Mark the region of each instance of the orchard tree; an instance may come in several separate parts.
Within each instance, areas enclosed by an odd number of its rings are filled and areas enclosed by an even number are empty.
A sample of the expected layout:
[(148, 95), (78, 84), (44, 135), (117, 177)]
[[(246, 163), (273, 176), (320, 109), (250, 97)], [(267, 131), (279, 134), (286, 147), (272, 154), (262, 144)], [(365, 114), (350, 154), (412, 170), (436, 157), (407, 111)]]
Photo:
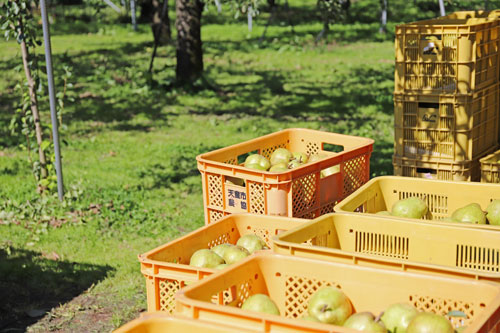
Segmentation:
[(20, 87), (27, 85), (27, 94), (23, 92), (23, 99), (20, 108), (16, 111), (22, 114), (22, 132), (26, 137), (28, 150), (31, 146), (31, 138), (34, 130), (38, 150), (39, 162), (35, 164), (39, 172), (38, 179), (44, 179), (48, 176), (46, 155), (44, 149), (45, 144), (43, 138), (43, 130), (38, 107), (38, 100), (36, 88), (38, 84), (39, 78), (37, 75), (38, 69), (37, 59), (34, 55), (36, 46), (42, 45), (37, 36), (37, 32), (36, 21), (33, 16), (31, 6), (37, 6), (37, 1), (26, 0), (0, 1), (0, 23), (6, 39), (15, 38), (20, 46), (23, 67), (26, 80)]
[(139, 3), (141, 10), (140, 19), (142, 22), (146, 22), (151, 23), (152, 32), (155, 40), (155, 43), (163, 45), (168, 42), (171, 38), (171, 28), (169, 15), (169, 0), (144, 0)]
[(329, 25), (337, 22), (342, 21), (347, 13), (350, 6), (350, 0), (317, 0), (317, 7), (322, 19), (323, 28), (315, 40), (318, 41), (323, 37), (328, 34), (329, 30)]
[(203, 8), (205, 4), (199, 0), (176, 0), (176, 19), (177, 41), (176, 56), (177, 60), (176, 71), (176, 78), (179, 83), (189, 83), (194, 81), (200, 77), (203, 71), (203, 59), (201, 33), (201, 21)]
[[(10, 126), (12, 132), (20, 132), (26, 138), (26, 144), (20, 146), (27, 149), (28, 156), (37, 184), (37, 190), (41, 193), (47, 190), (54, 190), (57, 186), (57, 179), (55, 173), (55, 157), (50, 136), (43, 133), (44, 127), (41, 120), (37, 92), (44, 88), (40, 76), (41, 71), (38, 65), (38, 57), (36, 53), (36, 47), (42, 44), (38, 36), (39, 27), (33, 13), (38, 7), (38, 0), (0, 0), (0, 27), (3, 31), (6, 41), (13, 37), (20, 45), (22, 69), (26, 78), (15, 87), (20, 90), (21, 100), (18, 107), (14, 110)], [(67, 87), (72, 86), (66, 81), (72, 74), (66, 65), (62, 77), (64, 81), (64, 91), (56, 95), (56, 102), (58, 110), (58, 120), (62, 122), (62, 112)], [(31, 156), (31, 150), (38, 150), (38, 160), (33, 160)], [(46, 135), (50, 139), (45, 139)]]
[[(208, 0), (204, 1), (200, 0), (176, 0), (176, 20), (177, 40), (176, 57), (177, 61), (176, 70), (176, 78), (178, 82), (184, 84), (191, 83), (201, 77), (203, 70), (203, 56), (202, 49), (201, 28), (202, 14), (205, 5), (216, 5), (216, 2), (221, 3), (224, 1)], [(236, 15), (251, 10), (253, 15), (258, 14), (258, 8), (264, 0), (226, 0), (224, 2), (229, 4)]]

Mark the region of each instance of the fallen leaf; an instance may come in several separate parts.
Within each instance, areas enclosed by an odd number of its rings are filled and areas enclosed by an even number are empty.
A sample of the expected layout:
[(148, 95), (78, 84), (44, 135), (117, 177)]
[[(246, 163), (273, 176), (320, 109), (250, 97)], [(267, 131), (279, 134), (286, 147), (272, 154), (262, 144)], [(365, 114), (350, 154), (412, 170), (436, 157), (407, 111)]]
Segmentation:
[(48, 253), (42, 252), (41, 257), (50, 260), (57, 261), (61, 259), (59, 255), (54, 251), (50, 252), (52, 253)]

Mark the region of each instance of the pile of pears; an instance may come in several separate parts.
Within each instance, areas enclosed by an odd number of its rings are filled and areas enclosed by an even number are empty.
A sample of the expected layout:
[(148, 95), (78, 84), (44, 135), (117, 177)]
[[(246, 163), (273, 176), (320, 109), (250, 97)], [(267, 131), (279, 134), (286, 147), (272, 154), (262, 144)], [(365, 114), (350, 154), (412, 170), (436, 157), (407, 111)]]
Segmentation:
[[(412, 305), (404, 303), (396, 303), (389, 306), (386, 310), (376, 317), (370, 312), (359, 312), (355, 313), (351, 301), (338, 287), (328, 286), (320, 289), (313, 294), (308, 301), (307, 314), (301, 318), (303, 320), (341, 326), (363, 332), (384, 333), (404, 332), (409, 333), (431, 332), (450, 333), (454, 333), (455, 331), (451, 323), (445, 317), (429, 312), (421, 312)], [(281, 315), (277, 305), (268, 295), (262, 294), (256, 294), (251, 296), (242, 304), (241, 309), (250, 311), (259, 312), (276, 315)], [(465, 327), (461, 327), (459, 330), (465, 329)]]
[[(442, 221), (481, 224), (500, 225), (500, 200), (492, 200), (486, 208), (486, 211), (483, 211), (480, 205), (476, 203), (469, 204), (454, 211), (450, 217), (440, 220)], [(380, 211), (375, 214), (421, 219), (425, 217), (428, 211), (428, 207), (425, 201), (417, 197), (409, 197), (409, 198), (398, 200), (392, 207), (391, 211)]]
[[(307, 163), (312, 163), (328, 157), (326, 154), (314, 154), (309, 156), (308, 154), (301, 152), (292, 152), (285, 148), (276, 148), (270, 156), (270, 160), (259, 154), (253, 154), (248, 156), (243, 164), (247, 168), (276, 173), (286, 172), (287, 171), (298, 167)], [(340, 166), (337, 165), (321, 171), (321, 178), (323, 178), (340, 171)]]
[(219, 269), (223, 269), (228, 266), (245, 258), (254, 252), (259, 250), (268, 249), (268, 248), (264, 240), (254, 234), (247, 234), (240, 237), (235, 245), (227, 243), (217, 245), (209, 249), (202, 249), (198, 250), (191, 256), (189, 265), (197, 267)]

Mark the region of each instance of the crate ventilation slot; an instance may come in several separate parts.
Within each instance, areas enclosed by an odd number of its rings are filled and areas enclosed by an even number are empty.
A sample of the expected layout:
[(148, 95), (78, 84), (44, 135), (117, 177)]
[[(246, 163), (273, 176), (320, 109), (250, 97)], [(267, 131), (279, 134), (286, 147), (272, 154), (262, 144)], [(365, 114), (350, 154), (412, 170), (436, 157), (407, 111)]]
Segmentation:
[(409, 238), (391, 235), (372, 233), (369, 232), (355, 231), (355, 252), (391, 257), (403, 259), (408, 259), (409, 245)]
[(419, 193), (407, 192), (399, 191), (398, 194), (399, 200), (404, 199), (411, 197), (417, 197), (423, 200), (427, 203), (429, 210), (432, 214), (434, 218), (439, 217), (448, 217), (448, 195), (442, 195), (423, 193)]
[(457, 267), (465, 268), (483, 271), (494, 272), (499, 272), (500, 260), (500, 249), (485, 248), (473, 246), (465, 245), (457, 245), (456, 259), (456, 263)]

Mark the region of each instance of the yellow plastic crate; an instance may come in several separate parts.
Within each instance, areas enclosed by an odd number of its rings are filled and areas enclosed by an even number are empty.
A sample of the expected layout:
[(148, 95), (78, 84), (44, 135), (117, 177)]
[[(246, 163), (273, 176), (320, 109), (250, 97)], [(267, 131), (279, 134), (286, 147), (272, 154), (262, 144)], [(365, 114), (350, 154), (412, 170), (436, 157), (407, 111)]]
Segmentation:
[(160, 311), (172, 313), (175, 307), (174, 298), (175, 293), (186, 285), (197, 281), (217, 271), (214, 269), (194, 267), (189, 265), (190, 259), (193, 253), (200, 249), (213, 247), (223, 243), (235, 244), (240, 237), (247, 234), (255, 234), (262, 238), (271, 249), (272, 245), (272, 237), (283, 231), (293, 228), (307, 221), (303, 219), (263, 216), (248, 214), (233, 214), (211, 224), (198, 229), (184, 236), (158, 247), (139, 256), (139, 260), (141, 264), (141, 271), (146, 280), (148, 311)]
[(457, 223), (439, 220), (449, 217), (455, 210), (471, 203), (478, 203), (484, 210), (492, 200), (500, 199), (500, 186), (493, 184), (443, 181), (393, 176), (374, 177), (354, 193), (334, 207), (336, 212), (353, 212), (362, 214), (373, 213), (386, 210), (390, 210), (396, 201), (415, 196), (426, 201), (429, 209), (427, 216), (423, 219), (412, 219), (390, 216), (393, 220), (415, 221), (459, 226), (466, 228), (476, 228), (500, 231), (500, 226), (463, 223)]
[[(369, 162), (374, 140), (365, 138), (305, 129), (288, 129), (197, 156), (198, 166), (202, 179), (205, 216), (206, 224), (212, 223), (229, 214), (243, 212), (266, 215), (306, 218), (314, 218), (323, 214), (333, 212), (333, 206), (364, 183), (369, 180)], [(256, 152), (268, 158), (276, 148), (283, 147), (295, 152), (310, 154), (322, 153), (331, 156), (322, 160), (304, 165), (282, 173), (274, 173), (244, 168), (242, 164), (247, 154)], [(320, 171), (338, 165), (341, 171), (324, 178), (320, 177)], [(228, 180), (236, 178), (244, 181), (246, 186), (231, 185)], [(342, 150), (336, 153), (329, 150)]]
[(440, 18), (415, 22), (396, 26), (395, 31), (395, 50), (396, 54), (395, 87), (395, 92), (406, 92), (411, 91), (428, 94), (439, 94), (443, 93), (464, 94), (470, 93), (498, 82), (499, 74), (499, 23), (495, 12), (489, 18), (476, 12), (458, 12), (453, 15)]
[(492, 183), (500, 183), (500, 150), (495, 152), (480, 159), (481, 169), (481, 182)]
[(482, 229), (469, 229), (441, 223), (425, 223), (399, 220), (367, 214), (339, 213), (325, 215), (274, 237), (273, 248), (275, 253), (339, 262), (370, 263), (374, 266), (377, 261), (388, 261), (396, 265), (402, 261), (413, 262), (457, 268), (472, 271), (479, 277), (500, 282), (500, 233)]
[(470, 161), (478, 158), (488, 151), (497, 146), (499, 117), (499, 94), (498, 83), (486, 88), (479, 90), (468, 96), (442, 94), (438, 96), (432, 95), (401, 93), (395, 93), (394, 98), (395, 114), (395, 155), (399, 157), (407, 157), (417, 159), (425, 158), (432, 161), (445, 160), (453, 162)]
[[(500, 318), (500, 284), (491, 281), (475, 280), (474, 276), (465, 276), (463, 273), (450, 269), (437, 276), (433, 267), (420, 266), (421, 272), (406, 272), (334, 262), (330, 262), (275, 254), (261, 253), (243, 260), (229, 268), (179, 292), (176, 296), (178, 314), (185, 316), (215, 323), (227, 323), (245, 329), (263, 332), (354, 332), (343, 327), (303, 321), (299, 318), (306, 314), (308, 299), (321, 287), (330, 285), (340, 288), (350, 300), (356, 312), (369, 311), (378, 314), (392, 304), (402, 302), (410, 303), (420, 310), (446, 315), (452, 310), (462, 311), (466, 317), (449, 317), (454, 327), (468, 325), (467, 333), (478, 332), (488, 332), (494, 329)], [(241, 310), (240, 305), (250, 296), (258, 293), (267, 294), (277, 305), (280, 311), (280, 316)], [(213, 295), (217, 295), (217, 305), (211, 302)]]
[(459, 181), (476, 182), (480, 180), (480, 166), (479, 159), (469, 161), (455, 162), (447, 160), (432, 159), (430, 160), (404, 157), (393, 156), (394, 175), (398, 176), (450, 181)]
[(209, 333), (250, 332), (221, 324), (216, 324), (185, 318), (170, 316), (159, 313), (150, 313), (146, 314), (142, 314), (140, 318), (134, 320), (122, 326), (113, 332), (115, 333)]

